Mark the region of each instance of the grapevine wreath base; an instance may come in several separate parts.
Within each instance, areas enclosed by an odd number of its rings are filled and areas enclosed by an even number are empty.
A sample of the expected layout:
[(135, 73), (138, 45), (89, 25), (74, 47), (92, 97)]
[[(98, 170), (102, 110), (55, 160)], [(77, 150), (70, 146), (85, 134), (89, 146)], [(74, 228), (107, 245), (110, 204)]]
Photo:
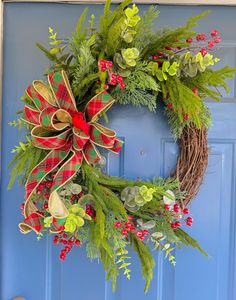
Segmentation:
[[(138, 7), (134, 4), (130, 6), (131, 0), (125, 0), (111, 12), (109, 0), (104, 5), (104, 15), (100, 17), (99, 27), (95, 23), (95, 16), (91, 15), (88, 26), (84, 28), (87, 9), (82, 13), (74, 33), (67, 39), (59, 39), (53, 29), (49, 27), (50, 50), (38, 43), (38, 47), (51, 62), (50, 68), (46, 70), (47, 82), (35, 80), (27, 89), (22, 99), (24, 106), (19, 119), (9, 124), (26, 129), (26, 141), (22, 142), (12, 150), (15, 155), (10, 165), (12, 167), (9, 188), (18, 176), (20, 183), (25, 185), (25, 201), (21, 206), (24, 217), (19, 226), (22, 233), (36, 232), (38, 240), (48, 230), (54, 237), (54, 244), (62, 246), (60, 258), (63, 262), (74, 246), (85, 245), (88, 258), (102, 260), (108, 279), (112, 280), (114, 290), (117, 277), (121, 271), (129, 280), (131, 275), (129, 250), (132, 246), (140, 258), (143, 276), (146, 281), (145, 292), (149, 289), (155, 263), (149, 245), (156, 250), (164, 252), (167, 259), (175, 266), (174, 249), (185, 245), (194, 247), (206, 254), (196, 241), (183, 230), (184, 225), (192, 226), (193, 219), (187, 206), (196, 195), (202, 182), (207, 165), (208, 157), (207, 132), (211, 122), (211, 115), (208, 108), (204, 103), (204, 99), (209, 98), (220, 101), (220, 88), (230, 91), (224, 79), (231, 78), (236, 70), (227, 66), (217, 70), (210, 68), (220, 60), (211, 54), (221, 41), (217, 30), (213, 30), (208, 34), (195, 32), (192, 28), (197, 25), (197, 21), (209, 12), (190, 18), (184, 26), (176, 29), (154, 30), (153, 25), (159, 13), (152, 5), (147, 12), (140, 16)], [(122, 149), (123, 142), (117, 138), (116, 132), (100, 123), (101, 118), (108, 124), (107, 110), (115, 103), (146, 107), (154, 113), (157, 108), (157, 102), (164, 103), (164, 111), (174, 137), (179, 142), (180, 152), (175, 171), (170, 178), (153, 178), (148, 181), (126, 179), (106, 175), (103, 171), (107, 161), (100, 153), (100, 148), (117, 153)]]

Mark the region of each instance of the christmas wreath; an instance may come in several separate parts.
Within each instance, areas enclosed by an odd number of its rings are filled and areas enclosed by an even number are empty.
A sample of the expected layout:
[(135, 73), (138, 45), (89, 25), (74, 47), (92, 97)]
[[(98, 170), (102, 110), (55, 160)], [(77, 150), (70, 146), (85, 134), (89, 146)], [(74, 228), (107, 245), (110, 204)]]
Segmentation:
[[(121, 272), (130, 280), (130, 258), (128, 253), (131, 245), (140, 257), (143, 276), (146, 281), (145, 292), (149, 287), (155, 262), (148, 245), (159, 251), (164, 251), (167, 259), (175, 266), (174, 248), (185, 245), (195, 247), (206, 255), (205, 251), (182, 229), (183, 225), (192, 226), (193, 220), (187, 205), (197, 193), (203, 178), (208, 159), (207, 132), (211, 122), (211, 115), (203, 100), (209, 97), (219, 102), (221, 95), (220, 88), (230, 91), (224, 79), (231, 78), (236, 70), (227, 66), (218, 70), (210, 68), (220, 60), (212, 55), (212, 51), (222, 41), (216, 29), (207, 34), (191, 30), (208, 11), (189, 19), (186, 25), (176, 29), (153, 30), (153, 22), (159, 15), (154, 5), (141, 17), (138, 8), (135, 4), (129, 7), (131, 0), (126, 0), (112, 11), (108, 0), (104, 7), (104, 15), (100, 17), (99, 30), (96, 29), (95, 16), (91, 15), (88, 26), (84, 28), (87, 9), (82, 13), (74, 33), (67, 39), (59, 39), (53, 29), (49, 27), (50, 50), (39, 44), (37, 45), (51, 61), (50, 68), (46, 70), (47, 82), (35, 80), (27, 89), (23, 97), (24, 106), (20, 118), (9, 125), (24, 127), (26, 131), (26, 139), (13, 149), (14, 157), (11, 163), (11, 179), (9, 184), (11, 188), (17, 176), (25, 187), (25, 202), (21, 206), (24, 218), (19, 225), (20, 231), (25, 234), (33, 230), (39, 239), (47, 231), (54, 235), (53, 242), (62, 246), (60, 258), (63, 262), (74, 246), (86, 245), (88, 258), (101, 260), (104, 264), (105, 269), (115, 288), (117, 275)], [(154, 113), (157, 108), (157, 104), (161, 103), (175, 139), (179, 141), (180, 151), (175, 172), (167, 179), (156, 177), (148, 181), (132, 180), (106, 175), (103, 171), (106, 161), (105, 156), (100, 154), (99, 147), (117, 153), (122, 149), (123, 142), (117, 138), (117, 133), (101, 124), (100, 119), (104, 119), (104, 123), (108, 123), (106, 112), (115, 103), (145, 106)]]

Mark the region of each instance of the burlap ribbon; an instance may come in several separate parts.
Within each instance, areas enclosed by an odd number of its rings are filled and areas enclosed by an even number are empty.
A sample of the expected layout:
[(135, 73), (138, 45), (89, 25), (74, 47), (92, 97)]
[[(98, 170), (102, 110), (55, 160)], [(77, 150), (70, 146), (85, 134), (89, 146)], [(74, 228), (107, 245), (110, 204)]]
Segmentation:
[[(25, 114), (25, 120), (34, 126), (31, 132), (32, 142), (35, 147), (43, 149), (50, 150), (46, 157), (31, 171), (25, 186), (26, 192), (26, 201), (24, 210), (25, 220), (19, 225), (22, 232), (26, 233), (32, 230), (40, 232), (39, 228), (42, 228), (42, 217), (30, 200), (31, 195), (48, 174), (59, 167), (53, 180), (48, 204), (50, 213), (56, 220), (64, 218), (68, 215), (68, 211), (60, 199), (56, 191), (75, 176), (82, 164), (83, 160), (92, 165), (96, 164), (101, 158), (96, 146), (105, 148), (117, 154), (122, 149), (122, 141), (116, 138), (116, 133), (112, 130), (103, 126), (97, 122), (101, 115), (113, 105), (114, 101), (110, 95), (105, 91), (103, 91), (93, 97), (87, 104), (83, 113), (77, 110), (75, 101), (66, 73), (63, 71), (48, 75), (49, 87), (40, 81), (35, 81), (28, 87), (26, 92), (34, 105), (26, 105), (24, 110)], [(57, 224), (54, 224), (56, 229), (61, 227)]]

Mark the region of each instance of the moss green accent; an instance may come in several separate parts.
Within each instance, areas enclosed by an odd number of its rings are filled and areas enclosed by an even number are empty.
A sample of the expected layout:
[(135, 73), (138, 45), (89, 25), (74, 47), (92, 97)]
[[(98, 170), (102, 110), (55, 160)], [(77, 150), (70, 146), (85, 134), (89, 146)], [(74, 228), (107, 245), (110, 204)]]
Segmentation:
[(41, 107), (41, 103), (38, 98), (34, 97), (33, 100), (35, 104), (37, 107)]
[(41, 179), (45, 174), (45, 172), (43, 171), (41, 171), (37, 173), (36, 176), (37, 179)]
[(49, 125), (50, 121), (49, 123), (49, 119), (48, 116), (44, 116), (43, 119), (44, 120), (42, 120), (45, 125)]
[(65, 151), (61, 151), (59, 154), (59, 157), (62, 158), (66, 157), (66, 152)]
[(65, 223), (66, 219), (64, 218), (62, 219), (57, 219), (57, 222), (61, 225), (63, 225)]
[(75, 165), (76, 169), (78, 169), (82, 166), (80, 165), (82, 164), (76, 163), (76, 167)]
[(56, 81), (58, 84), (62, 79), (62, 77), (60, 73), (56, 73), (53, 78), (55, 82)]
[(108, 94), (103, 94), (102, 96), (102, 100), (108, 101), (111, 100), (111, 96)]
[(92, 148), (91, 148), (89, 152), (89, 156), (93, 158), (97, 156), (95, 155), (97, 155), (95, 150)]

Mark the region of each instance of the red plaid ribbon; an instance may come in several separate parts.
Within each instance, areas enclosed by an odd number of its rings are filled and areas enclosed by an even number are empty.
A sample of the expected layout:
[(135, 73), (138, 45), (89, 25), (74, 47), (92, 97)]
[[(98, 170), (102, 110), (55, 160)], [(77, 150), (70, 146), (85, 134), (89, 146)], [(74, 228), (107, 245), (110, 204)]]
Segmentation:
[[(77, 111), (75, 100), (65, 71), (61, 71), (48, 75), (49, 87), (40, 81), (35, 81), (28, 87), (26, 92), (34, 105), (35, 106), (25, 106), (24, 110), (25, 120), (31, 124), (35, 125), (31, 132), (33, 146), (51, 151), (48, 154), (31, 172), (26, 183), (26, 202), (43, 179), (51, 172), (55, 169), (59, 167), (54, 179), (51, 192), (55, 191), (72, 178), (73, 178), (81, 166), (84, 158), (88, 164), (94, 164), (101, 158), (96, 145), (107, 149), (116, 153), (120, 151), (123, 142), (117, 139), (115, 132), (97, 123), (101, 115), (113, 105), (114, 101), (110, 95), (105, 91), (100, 92), (89, 101), (83, 113)], [(30, 223), (33, 219), (37, 219), (36, 216), (31, 214)], [(37, 228), (33, 225), (32, 228)], [(35, 230), (41, 229), (39, 227)]]

